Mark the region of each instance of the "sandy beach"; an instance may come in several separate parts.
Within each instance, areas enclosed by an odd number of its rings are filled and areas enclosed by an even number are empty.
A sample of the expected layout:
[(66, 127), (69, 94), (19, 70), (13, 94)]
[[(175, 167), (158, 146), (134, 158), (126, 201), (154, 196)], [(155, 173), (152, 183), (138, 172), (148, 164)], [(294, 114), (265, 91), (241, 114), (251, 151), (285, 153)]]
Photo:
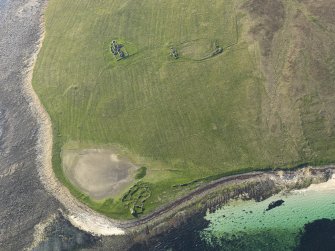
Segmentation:
[(53, 171), (51, 162), (52, 156), (52, 127), (50, 118), (37, 96), (32, 87), (32, 82), (33, 70), (38, 54), (43, 42), (44, 36), (44, 23), (42, 17), (40, 27), (40, 32), (41, 36), (36, 44), (35, 50), (28, 63), (25, 89), (26, 93), (31, 99), (29, 105), (40, 126), (40, 129), (38, 133), (37, 149), (39, 154), (37, 158), (38, 162), (38, 170), (40, 179), (47, 190), (51, 194), (64, 206), (65, 210), (64, 216), (76, 227), (80, 229), (96, 235), (118, 235), (126, 233), (114, 224), (112, 220), (95, 212), (75, 199), (70, 193), (57, 179)]
[(335, 190), (335, 175), (333, 175), (328, 181), (320, 184), (313, 184), (309, 186), (309, 187), (305, 189), (297, 190), (296, 190), (292, 192), (304, 192), (313, 191), (320, 192), (332, 190)]

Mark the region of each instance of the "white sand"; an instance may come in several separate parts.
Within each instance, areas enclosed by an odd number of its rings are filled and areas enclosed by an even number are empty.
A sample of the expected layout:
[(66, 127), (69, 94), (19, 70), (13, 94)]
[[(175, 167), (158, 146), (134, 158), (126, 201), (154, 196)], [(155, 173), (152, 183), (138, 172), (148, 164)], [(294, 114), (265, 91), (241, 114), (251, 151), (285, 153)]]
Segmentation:
[(307, 188), (306, 189), (296, 190), (298, 192), (306, 192), (313, 191), (320, 192), (324, 191), (335, 190), (335, 174), (333, 174), (333, 176), (326, 182), (318, 184), (313, 184), (311, 185)]
[(97, 213), (78, 201), (70, 194), (69, 190), (62, 185), (55, 176), (52, 167), (51, 158), (52, 160), (52, 127), (50, 118), (37, 96), (32, 87), (32, 79), (33, 69), (44, 38), (44, 23), (42, 19), (41, 32), (41, 37), (39, 42), (36, 46), (36, 51), (28, 61), (29, 65), (28, 70), (26, 73), (26, 83), (25, 87), (31, 109), (34, 115), (38, 119), (40, 126), (39, 132), (38, 147), (39, 156), (38, 161), (38, 167), (40, 178), (47, 191), (60, 201), (66, 210), (64, 215), (72, 224), (80, 229), (91, 233), (94, 235), (121, 235), (125, 233), (124, 230), (117, 227), (115, 221)]

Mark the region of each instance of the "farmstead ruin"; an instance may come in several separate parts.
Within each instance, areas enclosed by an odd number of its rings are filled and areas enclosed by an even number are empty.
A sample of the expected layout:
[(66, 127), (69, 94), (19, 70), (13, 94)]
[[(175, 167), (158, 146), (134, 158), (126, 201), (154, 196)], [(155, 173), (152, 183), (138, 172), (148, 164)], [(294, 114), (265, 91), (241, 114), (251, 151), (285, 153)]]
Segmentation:
[(129, 56), (129, 55), (125, 48), (122, 44), (118, 44), (116, 40), (113, 40), (111, 44), (111, 52), (112, 52), (114, 56), (117, 60), (118, 61), (122, 59), (124, 59)]

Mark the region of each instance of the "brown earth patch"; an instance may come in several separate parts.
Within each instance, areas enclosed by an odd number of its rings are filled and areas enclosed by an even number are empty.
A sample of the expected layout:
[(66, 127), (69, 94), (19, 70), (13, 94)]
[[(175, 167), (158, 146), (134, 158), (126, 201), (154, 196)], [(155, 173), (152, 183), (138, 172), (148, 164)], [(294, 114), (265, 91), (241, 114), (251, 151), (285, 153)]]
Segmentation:
[(335, 139), (335, 17), (335, 2), (331, 0), (296, 0), (292, 1), (278, 0), (249, 0), (243, 5), (243, 9), (247, 12), (252, 24), (249, 30), (250, 37), (258, 44), (260, 53), (260, 69), (265, 79), (266, 96), (262, 106), (264, 121), (268, 126), (271, 137), (275, 138), (278, 135), (286, 135), (291, 144), (296, 146), (292, 151), (298, 158), (309, 159), (327, 159), (334, 155)]
[(254, 21), (254, 24), (250, 31), (250, 32), (260, 43), (262, 51), (263, 56), (269, 55), (271, 51), (271, 46), (274, 35), (283, 25), (285, 16), (285, 11), (284, 6), (281, 0), (250, 0), (245, 3), (243, 7), (249, 12), (251, 16)]
[(62, 153), (63, 165), (63, 169), (67, 178), (78, 188), (83, 192), (95, 200), (99, 200), (118, 195), (124, 191), (133, 181), (134, 172), (138, 167), (133, 164), (127, 159), (119, 157), (114, 151), (106, 149), (86, 149), (82, 150), (64, 150)]

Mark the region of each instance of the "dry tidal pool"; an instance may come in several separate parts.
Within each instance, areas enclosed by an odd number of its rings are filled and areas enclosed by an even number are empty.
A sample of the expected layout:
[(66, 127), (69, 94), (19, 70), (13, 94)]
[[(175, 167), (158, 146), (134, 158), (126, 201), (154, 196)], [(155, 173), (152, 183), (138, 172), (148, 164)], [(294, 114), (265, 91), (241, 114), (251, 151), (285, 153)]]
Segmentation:
[(131, 184), (134, 179), (134, 172), (139, 168), (127, 159), (119, 157), (113, 150), (103, 149), (85, 149), (77, 150), (70, 149), (72, 150), (63, 150), (62, 155), (64, 172), (66, 176), (70, 181), (70, 182), (93, 199), (99, 200), (118, 195)]

